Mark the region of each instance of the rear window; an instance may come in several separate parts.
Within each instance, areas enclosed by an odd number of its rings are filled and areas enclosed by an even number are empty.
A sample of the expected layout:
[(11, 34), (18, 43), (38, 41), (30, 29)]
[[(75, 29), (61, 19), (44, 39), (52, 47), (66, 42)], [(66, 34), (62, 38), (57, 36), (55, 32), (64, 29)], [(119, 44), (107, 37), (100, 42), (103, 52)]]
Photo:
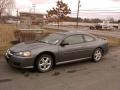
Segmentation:
[(74, 35), (70, 36), (63, 41), (67, 43), (70, 45), (75, 44), (79, 44), (83, 42), (84, 42), (83, 35)]

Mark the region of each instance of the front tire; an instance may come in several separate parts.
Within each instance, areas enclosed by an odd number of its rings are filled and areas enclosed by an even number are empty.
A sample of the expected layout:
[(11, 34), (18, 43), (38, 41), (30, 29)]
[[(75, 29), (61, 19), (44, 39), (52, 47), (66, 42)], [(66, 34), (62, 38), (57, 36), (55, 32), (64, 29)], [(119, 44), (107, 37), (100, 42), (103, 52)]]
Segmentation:
[(52, 56), (47, 54), (44, 54), (39, 57), (38, 58), (36, 63), (36, 67), (38, 71), (43, 73), (46, 72), (50, 71), (52, 68), (53, 64), (53, 60)]
[(102, 49), (99, 48), (95, 49), (95, 50), (93, 54), (93, 58), (92, 58), (94, 62), (99, 62), (102, 58), (103, 54)]

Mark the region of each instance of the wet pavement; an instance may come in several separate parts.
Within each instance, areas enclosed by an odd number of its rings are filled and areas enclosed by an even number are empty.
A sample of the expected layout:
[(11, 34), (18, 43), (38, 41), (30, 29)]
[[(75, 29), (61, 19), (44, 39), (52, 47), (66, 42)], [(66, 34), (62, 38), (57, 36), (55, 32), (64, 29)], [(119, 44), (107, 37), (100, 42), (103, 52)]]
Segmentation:
[(11, 68), (6, 62), (3, 56), (0, 57), (0, 90), (120, 90), (120, 51), (120, 47), (111, 47), (111, 48), (108, 54), (104, 56), (104, 57), (102, 61), (98, 63), (94, 63), (88, 60), (74, 63), (61, 65), (55, 67), (52, 71), (45, 73), (40, 73), (32, 69), (19, 69)]

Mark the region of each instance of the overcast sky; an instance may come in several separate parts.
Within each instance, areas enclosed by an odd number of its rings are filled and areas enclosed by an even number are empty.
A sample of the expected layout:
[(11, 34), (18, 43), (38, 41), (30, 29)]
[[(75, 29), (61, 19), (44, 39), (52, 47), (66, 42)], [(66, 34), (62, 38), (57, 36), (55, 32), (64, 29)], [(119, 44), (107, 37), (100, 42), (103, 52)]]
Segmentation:
[[(108, 18), (112, 17), (118, 19), (120, 18), (120, 0), (81, 0), (80, 15), (80, 17), (85, 18), (85, 17), (92, 18)], [(20, 11), (24, 11), (31, 12), (33, 11), (32, 6), (32, 4), (36, 4), (36, 12), (42, 13), (46, 13), (46, 10), (48, 10), (55, 6), (56, 6), (56, 1), (58, 0), (16, 0), (16, 8), (20, 9), (18, 10)], [(63, 0), (63, 2), (67, 3), (70, 8), (72, 11), (71, 17), (72, 16), (76, 17), (74, 16), (76, 16), (77, 6), (78, 0)]]

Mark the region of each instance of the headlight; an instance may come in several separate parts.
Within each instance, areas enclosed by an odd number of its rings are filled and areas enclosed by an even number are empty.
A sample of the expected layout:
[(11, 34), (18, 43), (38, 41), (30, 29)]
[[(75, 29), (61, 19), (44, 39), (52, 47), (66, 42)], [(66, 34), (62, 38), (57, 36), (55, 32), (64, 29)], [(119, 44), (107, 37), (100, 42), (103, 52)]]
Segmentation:
[(11, 52), (10, 51), (9, 48), (6, 52), (7, 53)]
[(24, 52), (20, 52), (16, 53), (16, 55), (21, 56), (27, 57), (31, 56), (31, 52), (30, 51), (26, 51)]

